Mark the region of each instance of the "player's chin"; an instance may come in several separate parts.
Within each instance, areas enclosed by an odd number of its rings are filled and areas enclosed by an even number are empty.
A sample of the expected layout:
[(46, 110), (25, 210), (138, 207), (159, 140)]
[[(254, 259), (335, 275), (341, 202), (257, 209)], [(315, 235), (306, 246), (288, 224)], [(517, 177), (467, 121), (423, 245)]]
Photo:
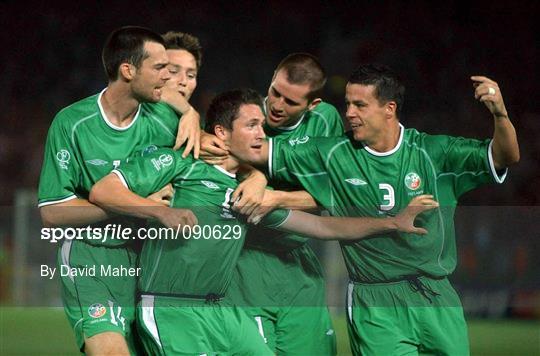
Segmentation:
[(161, 93), (154, 93), (148, 97), (148, 102), (157, 103), (157, 102), (161, 101)]
[(362, 132), (360, 130), (356, 129), (354, 130), (353, 131), (353, 136), (356, 141), (362, 141), (364, 140), (364, 136)]
[(260, 162), (262, 159), (262, 149), (258, 148), (260, 149), (251, 148), (249, 152), (243, 157), (242, 158), (243, 161), (249, 164)]

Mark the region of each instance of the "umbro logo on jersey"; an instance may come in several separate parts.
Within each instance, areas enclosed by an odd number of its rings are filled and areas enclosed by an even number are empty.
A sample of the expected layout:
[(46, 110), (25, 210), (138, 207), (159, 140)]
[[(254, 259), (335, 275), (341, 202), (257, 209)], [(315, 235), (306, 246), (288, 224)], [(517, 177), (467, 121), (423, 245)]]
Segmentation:
[(357, 178), (347, 178), (349, 179), (345, 179), (345, 181), (351, 184), (356, 186), (365, 185), (367, 184), (367, 182), (361, 179)]
[(309, 139), (309, 136), (305, 136), (302, 138), (297, 138), (289, 140), (289, 144), (292, 146), (293, 146), (306, 143)]
[(162, 167), (166, 167), (170, 166), (173, 162), (173, 158), (172, 155), (168, 154), (161, 154), (158, 159), (152, 159), (151, 161), (157, 171), (160, 171)]
[(91, 160), (86, 160), (86, 163), (97, 166), (102, 166), (107, 164), (109, 162), (101, 159), (93, 159)]
[(210, 189), (216, 190), (219, 189), (219, 186), (213, 182), (204, 180), (201, 180), (202, 185), (203, 184)]

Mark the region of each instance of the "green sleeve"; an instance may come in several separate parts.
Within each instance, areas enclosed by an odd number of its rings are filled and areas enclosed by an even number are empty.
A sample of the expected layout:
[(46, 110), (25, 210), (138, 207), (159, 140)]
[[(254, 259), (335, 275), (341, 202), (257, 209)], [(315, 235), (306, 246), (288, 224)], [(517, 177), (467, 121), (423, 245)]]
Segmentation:
[(269, 139), (269, 149), (268, 170), (271, 179), (292, 184), (298, 184), (304, 186), (308, 180), (305, 178), (327, 175), (325, 163), (319, 151), (318, 143), (318, 139), (307, 136), (300, 141), (297, 140), (292, 142), (278, 137)]
[(281, 226), (288, 218), (291, 212), (291, 210), (285, 209), (278, 209), (274, 210), (265, 216), (261, 221), (261, 226), (263, 226), (267, 228), (277, 228)]
[(130, 190), (139, 195), (145, 197), (157, 191), (169, 183), (182, 174), (190, 158), (183, 159), (180, 152), (166, 148), (164, 148), (142, 155), (138, 154), (128, 159), (112, 172), (119, 176)]
[(434, 146), (439, 148), (439, 157), (435, 159), (439, 167), (438, 178), (444, 177), (452, 179), (455, 193), (458, 197), (463, 194), (481, 185), (494, 182), (502, 183), (506, 176), (507, 170), (496, 172), (493, 162), (491, 150), (491, 140), (479, 140), (460, 137), (442, 136), (432, 136), (431, 140), (436, 142)]
[(76, 192), (79, 183), (78, 178), (81, 173), (81, 168), (79, 159), (77, 155), (77, 149), (71, 140), (69, 127), (64, 124), (63, 115), (61, 111), (54, 120), (48, 132), (44, 154), (44, 160), (40, 177), (38, 197), (38, 206), (42, 206), (69, 200), (77, 197)]
[(317, 125), (321, 128), (321, 132), (316, 135), (311, 136), (327, 137), (342, 136), (345, 130), (342, 119), (339, 113), (333, 105), (323, 102), (317, 105), (313, 111), (314, 115), (319, 116), (324, 123), (324, 125)]

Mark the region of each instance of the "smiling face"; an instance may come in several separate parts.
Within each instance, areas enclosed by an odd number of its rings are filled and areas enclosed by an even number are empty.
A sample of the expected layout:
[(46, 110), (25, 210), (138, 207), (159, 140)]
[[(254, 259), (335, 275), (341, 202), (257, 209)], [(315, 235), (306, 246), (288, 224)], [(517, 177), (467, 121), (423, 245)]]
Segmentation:
[(346, 87), (346, 104), (347, 106), (346, 117), (353, 131), (355, 140), (364, 142), (368, 146), (375, 146), (380, 142), (386, 139), (389, 129), (391, 123), (390, 119), (395, 118), (392, 114), (392, 110), (389, 110), (389, 103), (383, 104), (374, 96), (375, 87), (372, 85), (365, 85), (348, 83)]
[(167, 86), (177, 91), (187, 99), (185, 100), (189, 100), (197, 85), (197, 65), (195, 57), (189, 52), (183, 49), (167, 49), (167, 54), (169, 61), (168, 69), (172, 78), (167, 82)]
[(288, 81), (286, 71), (283, 68), (276, 73), (268, 90), (268, 95), (266, 103), (267, 119), (266, 121), (267, 125), (274, 128), (279, 127), (285, 127), (294, 125), (300, 118), (310, 107), (310, 103), (307, 98), (311, 90), (309, 84), (293, 84)]
[(131, 80), (131, 89), (133, 97), (140, 102), (158, 102), (161, 98), (161, 89), (171, 77), (167, 68), (168, 60), (167, 54), (163, 45), (156, 42), (145, 42), (144, 46), (144, 50), (147, 56), (142, 62), (139, 68), (134, 68), (134, 74)]
[(265, 137), (263, 126), (265, 118), (260, 107), (255, 104), (242, 104), (239, 109), (237, 118), (232, 123), (232, 130), (225, 129), (225, 143), (229, 145), (230, 153), (240, 162), (254, 162), (259, 160), (262, 153), (262, 144)]

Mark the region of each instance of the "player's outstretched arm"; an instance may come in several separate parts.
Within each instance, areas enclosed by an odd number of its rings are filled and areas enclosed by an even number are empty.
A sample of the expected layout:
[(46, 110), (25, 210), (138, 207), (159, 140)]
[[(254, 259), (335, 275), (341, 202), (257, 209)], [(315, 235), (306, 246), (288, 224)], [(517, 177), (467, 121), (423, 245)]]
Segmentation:
[[(41, 219), (44, 227), (68, 227), (84, 226), (112, 218), (116, 215), (96, 205), (85, 199), (76, 198), (68, 201), (56, 204), (44, 206), (40, 208)], [(168, 206), (173, 194), (172, 186), (169, 184), (151, 195), (148, 198), (165, 206)]]
[(505, 106), (500, 88), (496, 82), (484, 76), (471, 76), (475, 90), (475, 98), (484, 103), (493, 116), (494, 120), (494, 132), (492, 146), (492, 150), (493, 162), (496, 169), (502, 169), (518, 162), (520, 158), (519, 146), (515, 129), (509, 118), (508, 113)]
[(116, 174), (112, 173), (103, 178), (94, 185), (90, 193), (90, 201), (109, 210), (113, 211), (120, 214), (133, 216), (141, 218), (147, 218), (159, 220), (164, 226), (176, 228), (179, 225), (195, 225), (197, 221), (196, 217), (190, 210), (169, 208), (160, 203), (153, 200), (141, 197), (128, 189)]
[(195, 158), (199, 158), (200, 144), (200, 115), (189, 103), (184, 96), (172, 89), (167, 87), (162, 87), (162, 93), (161, 100), (173, 108), (177, 113), (182, 115), (178, 128), (176, 140), (174, 147), (175, 150), (179, 149), (182, 145), (186, 144), (182, 157), (186, 158), (192, 150)]
[(76, 198), (64, 202), (40, 207), (40, 213), (43, 225), (46, 227), (69, 227), (83, 226), (102, 221), (110, 218), (115, 215), (92, 203), (85, 199)]
[(396, 231), (407, 233), (420, 234), (427, 234), (426, 229), (414, 227), (414, 220), (419, 213), (438, 207), (438, 203), (433, 200), (433, 196), (429, 195), (422, 195), (414, 198), (404, 210), (394, 217), (377, 218), (363, 217), (322, 217), (299, 211), (292, 211), (290, 216), (280, 228), (280, 229), (313, 237), (313, 238), (325, 240), (355, 240), (367, 237), (374, 234)]
[(305, 211), (311, 211), (318, 208), (317, 202), (314, 199), (307, 191), (292, 191), (292, 192), (266, 189), (264, 193), (264, 197), (261, 205), (252, 212), (248, 218), (248, 223), (258, 224), (262, 218), (275, 209), (291, 209)]

